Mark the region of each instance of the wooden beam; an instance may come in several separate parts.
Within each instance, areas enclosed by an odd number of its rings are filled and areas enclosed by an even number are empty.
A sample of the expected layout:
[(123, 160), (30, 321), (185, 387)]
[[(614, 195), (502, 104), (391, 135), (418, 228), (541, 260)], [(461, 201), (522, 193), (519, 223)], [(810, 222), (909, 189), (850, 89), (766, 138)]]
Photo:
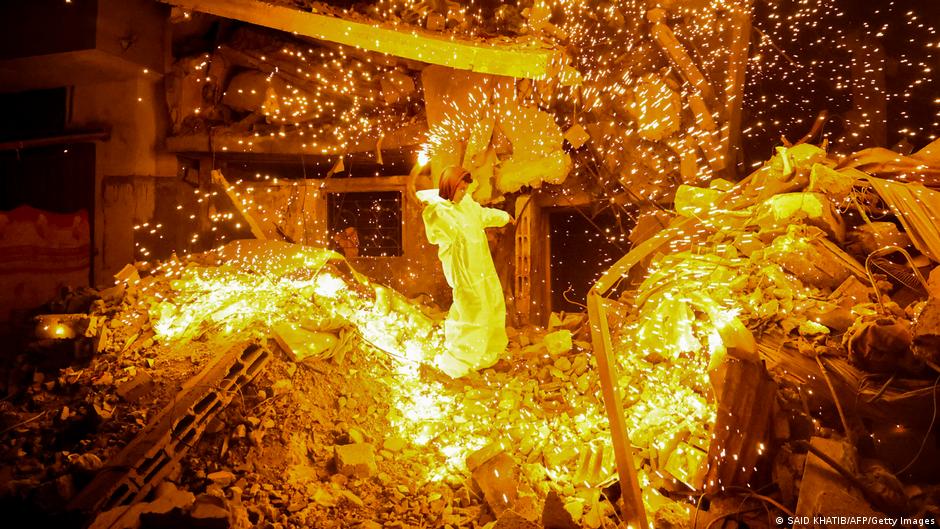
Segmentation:
[(339, 178), (333, 177), (318, 181), (325, 193), (367, 192), (374, 191), (404, 191), (406, 185), (404, 176), (390, 176), (386, 177), (373, 177)]
[(753, 0), (740, 0), (731, 13), (731, 32), (728, 53), (727, 73), (725, 78), (724, 97), (725, 107), (724, 111), (725, 119), (721, 129), (720, 152), (725, 162), (725, 177), (734, 180), (737, 175), (737, 164), (740, 157), (741, 143), (741, 130), (743, 99), (745, 77), (750, 47), (750, 38), (752, 23)]
[(633, 448), (628, 435), (622, 403), (619, 392), (617, 367), (613, 355), (607, 316), (602, 295), (598, 292), (596, 284), (587, 295), (587, 302), (594, 354), (598, 367), (598, 374), (601, 382), (603, 399), (610, 426), (613, 446), (620, 484), (622, 505), (622, 516), (628, 527), (645, 529), (649, 527), (635, 466)]
[(650, 32), (655, 41), (678, 69), (684, 79), (697, 89), (708, 102), (714, 100), (714, 91), (709, 83), (669, 26), (665, 24), (666, 12), (661, 8), (655, 8), (647, 12), (647, 18), (652, 24)]
[(20, 140), (8, 141), (0, 143), (0, 151), (19, 150), (37, 147), (96, 141), (108, 141), (110, 138), (110, 130), (103, 130), (105, 131), (84, 132), (55, 136)]
[(186, 10), (197, 11), (327, 41), (431, 64), (490, 74), (521, 78), (542, 79), (550, 76), (558, 65), (561, 54), (558, 50), (524, 44), (489, 44), (463, 39), (449, 38), (416, 29), (394, 29), (268, 4), (258, 0), (159, 0)]
[(242, 200), (233, 186), (231, 186), (219, 170), (212, 170), (211, 173), (212, 182), (222, 187), (224, 191), (231, 201), (238, 212), (242, 215), (249, 227), (252, 234), (259, 240), (269, 240), (261, 226), (253, 216)]
[[(172, 153), (213, 152), (272, 154), (288, 155), (295, 154), (325, 155), (336, 155), (367, 152), (374, 152), (378, 140), (370, 136), (363, 136), (360, 140), (344, 144), (337, 144), (334, 139), (321, 136), (319, 131), (303, 136), (292, 131), (283, 136), (271, 133), (263, 135), (238, 130), (233, 127), (225, 128), (212, 129), (212, 134), (201, 133), (171, 136), (165, 139), (165, 150)], [(387, 133), (382, 140), (382, 149), (389, 150), (420, 145), (428, 128), (423, 122), (416, 122)]]

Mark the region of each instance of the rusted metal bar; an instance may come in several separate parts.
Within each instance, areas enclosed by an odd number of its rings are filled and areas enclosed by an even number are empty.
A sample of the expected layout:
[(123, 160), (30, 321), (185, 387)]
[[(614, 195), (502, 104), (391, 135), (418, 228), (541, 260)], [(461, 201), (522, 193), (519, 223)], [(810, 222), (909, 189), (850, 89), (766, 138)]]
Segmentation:
[(4, 151), (19, 150), (36, 147), (59, 145), (95, 141), (106, 141), (110, 139), (110, 131), (95, 131), (39, 138), (0, 142), (0, 151)]

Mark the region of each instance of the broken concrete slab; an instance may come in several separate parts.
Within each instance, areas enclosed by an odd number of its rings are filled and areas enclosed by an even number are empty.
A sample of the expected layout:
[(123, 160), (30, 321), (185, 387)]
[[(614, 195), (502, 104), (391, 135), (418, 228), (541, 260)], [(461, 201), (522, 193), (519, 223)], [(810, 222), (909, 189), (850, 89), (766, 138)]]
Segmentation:
[(236, 476), (232, 472), (228, 471), (219, 471), (208, 474), (206, 477), (214, 483), (222, 487), (226, 487), (231, 484), (235, 480)]
[(851, 276), (844, 281), (829, 297), (828, 299), (836, 303), (843, 308), (850, 309), (856, 305), (864, 303), (870, 303), (874, 298), (874, 291), (869, 285), (862, 283), (856, 276)]
[(910, 248), (912, 245), (911, 239), (905, 234), (899, 230), (897, 226), (892, 222), (871, 222), (860, 225), (849, 233), (849, 240), (856, 245), (865, 256), (888, 246), (897, 246), (903, 248)]
[(788, 226), (801, 223), (815, 226), (821, 229), (831, 238), (840, 242), (844, 240), (846, 228), (844, 222), (827, 197), (821, 193), (802, 192), (800, 193), (783, 193), (769, 198), (756, 208), (755, 217), (752, 223), (760, 227), (762, 232), (781, 233), (786, 230)]
[(814, 163), (811, 168), (810, 173), (810, 179), (806, 190), (813, 192), (820, 193), (832, 198), (837, 201), (845, 200), (852, 192), (856, 179), (854, 175), (847, 171), (843, 172), (834, 170), (827, 166), (819, 163)]
[(713, 188), (703, 188), (683, 184), (679, 186), (675, 194), (674, 205), (675, 211), (679, 214), (686, 217), (692, 217), (705, 215), (717, 205), (720, 199), (726, 195), (727, 193), (719, 189)]
[(763, 250), (766, 258), (778, 264), (804, 284), (818, 288), (835, 289), (852, 275), (864, 275), (864, 270), (853, 258), (825, 239), (817, 228), (809, 226), (792, 225), (787, 228), (787, 234), (776, 237), (771, 244)]
[(359, 478), (367, 478), (377, 472), (377, 466), (375, 461), (374, 448), (370, 443), (356, 443), (347, 445), (338, 445), (334, 446), (334, 459), (336, 466), (338, 472), (347, 476)]
[(225, 499), (220, 498), (206, 494), (203, 494), (197, 497), (189, 514), (190, 520), (188, 527), (196, 529), (228, 529), (231, 525), (231, 513), (227, 506)]
[(288, 323), (279, 323), (273, 327), (272, 334), (279, 346), (293, 360), (298, 362), (308, 358), (321, 358), (325, 356), (329, 356), (339, 342), (337, 335), (331, 332), (321, 331), (312, 331), (300, 326)]
[[(870, 520), (875, 518), (882, 519), (888, 518), (886, 514), (876, 511), (864, 500), (838, 489), (820, 491), (816, 496), (814, 504), (807, 515), (810, 520), (819, 519), (832, 521), (814, 524), (793, 524), (794, 529), (816, 527), (834, 527), (856, 529), (867, 529), (873, 526)], [(804, 500), (801, 493), (800, 501)], [(797, 514), (798, 519), (801, 514)]]
[(504, 451), (509, 444), (501, 440), (493, 442), (474, 452), (467, 456), (466, 463), (468, 470), (472, 472), (476, 470), (479, 466)]
[(267, 97), (268, 91), (273, 90), (269, 76), (257, 70), (250, 70), (239, 73), (232, 78), (222, 98), (222, 103), (236, 110), (252, 112), (260, 112)]

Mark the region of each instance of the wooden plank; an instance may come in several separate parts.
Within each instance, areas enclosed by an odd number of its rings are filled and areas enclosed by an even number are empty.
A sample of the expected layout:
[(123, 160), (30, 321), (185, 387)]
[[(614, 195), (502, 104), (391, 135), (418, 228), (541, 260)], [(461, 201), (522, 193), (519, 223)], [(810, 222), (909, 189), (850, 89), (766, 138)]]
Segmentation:
[(530, 204), (531, 214), (530, 238), (532, 242), (530, 257), (530, 305), (529, 324), (547, 326), (551, 313), (551, 250), (549, 216), (546, 211), (535, 204)]
[(514, 286), (513, 291), (515, 299), (515, 310), (519, 318), (519, 324), (524, 325), (530, 324), (530, 307), (532, 294), (531, 271), (532, 238), (531, 240), (533, 209), (531, 202), (532, 195), (523, 195), (516, 200), (514, 218), (516, 219), (514, 249)]
[(632, 446), (628, 436), (622, 404), (619, 394), (617, 383), (618, 378), (616, 365), (613, 358), (611, 341), (607, 318), (602, 296), (595, 287), (588, 293), (587, 300), (594, 354), (598, 365), (598, 372), (601, 383), (604, 403), (610, 426), (621, 491), (623, 519), (629, 527), (644, 529), (649, 528), (635, 465)]
[(624, 520), (628, 525), (637, 529), (645, 529), (649, 527), (636, 472), (632, 448), (626, 427), (622, 404), (618, 391), (616, 365), (613, 358), (611, 339), (603, 297), (637, 264), (695, 224), (695, 219), (684, 219), (675, 226), (664, 230), (635, 248), (609, 268), (594, 285), (587, 295), (587, 302), (593, 348), (598, 367), (605, 407), (610, 425), (622, 496)]
[(321, 180), (310, 180), (311, 185), (320, 185), (324, 192), (331, 193), (360, 192), (389, 191), (404, 191), (406, 185), (405, 176), (382, 176), (376, 177), (338, 178), (334, 177)]
[(650, 30), (651, 36), (680, 72), (683, 78), (698, 90), (708, 102), (714, 100), (714, 93), (713, 89), (668, 25), (665, 24), (666, 12), (660, 8), (655, 8), (647, 12), (647, 17), (652, 25)]
[(258, 240), (267, 240), (268, 238), (261, 226), (249, 211), (234, 188), (224, 177), (220, 171), (212, 169), (211, 174), (212, 182), (221, 186), (233, 204), (248, 224), (251, 232)]
[(187, 10), (197, 11), (327, 41), (422, 62), (477, 72), (521, 78), (542, 79), (552, 75), (552, 70), (560, 64), (561, 53), (555, 49), (517, 44), (486, 44), (465, 39), (447, 38), (413, 28), (409, 30), (388, 28), (269, 4), (256, 0), (160, 0)]

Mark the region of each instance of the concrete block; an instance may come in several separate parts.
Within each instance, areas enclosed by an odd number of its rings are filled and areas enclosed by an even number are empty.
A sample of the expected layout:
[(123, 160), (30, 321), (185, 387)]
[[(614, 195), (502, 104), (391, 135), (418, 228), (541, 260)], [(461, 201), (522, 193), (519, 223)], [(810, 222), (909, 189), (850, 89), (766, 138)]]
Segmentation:
[(135, 376), (122, 383), (118, 386), (116, 391), (119, 397), (128, 402), (132, 403), (137, 401), (152, 391), (155, 385), (152, 376), (147, 372), (140, 369)]
[(359, 478), (365, 478), (371, 476), (377, 472), (373, 446), (369, 443), (356, 443), (347, 445), (336, 445), (334, 448), (334, 458), (338, 472), (347, 476)]
[(235, 476), (232, 472), (226, 471), (216, 471), (218, 472), (213, 472), (207, 475), (207, 478), (212, 481), (216, 484), (222, 487), (225, 487), (231, 484), (235, 480)]

